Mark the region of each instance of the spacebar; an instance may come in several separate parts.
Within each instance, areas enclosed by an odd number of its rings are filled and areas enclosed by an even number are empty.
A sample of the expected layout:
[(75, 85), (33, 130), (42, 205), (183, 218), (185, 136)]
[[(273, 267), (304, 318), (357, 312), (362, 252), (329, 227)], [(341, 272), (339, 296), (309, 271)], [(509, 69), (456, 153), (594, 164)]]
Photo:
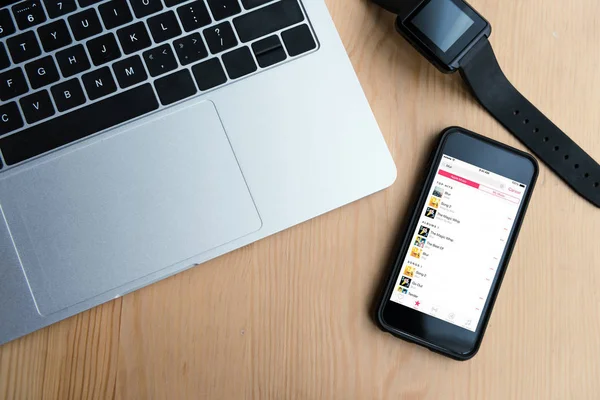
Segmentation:
[(8, 136), (0, 140), (0, 149), (7, 165), (15, 164), (57, 148), (145, 114), (158, 108), (158, 102), (150, 84), (145, 84), (101, 101)]

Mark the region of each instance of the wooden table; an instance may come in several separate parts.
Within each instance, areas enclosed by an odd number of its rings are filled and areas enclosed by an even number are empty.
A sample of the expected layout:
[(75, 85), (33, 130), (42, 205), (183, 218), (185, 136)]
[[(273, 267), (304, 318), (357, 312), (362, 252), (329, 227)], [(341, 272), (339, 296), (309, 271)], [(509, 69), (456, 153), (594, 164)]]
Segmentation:
[[(398, 167), (399, 177), (391, 188), (235, 252), (0, 347), (0, 399), (245, 399), (586, 399), (600, 399), (600, 211), (579, 198), (544, 166), (480, 353), (470, 362), (457, 363), (378, 331), (367, 314), (403, 222), (434, 136), (446, 126), (459, 125), (520, 148), (524, 148), (474, 101), (457, 76), (443, 76), (393, 32), (393, 18), (362, 0), (328, 0), (329, 8)], [(600, 1), (528, 0), (524, 1), (472, 0), (473, 5), (492, 23), (494, 30), (491, 40), (505, 73), (526, 96), (595, 157), (600, 160), (600, 28)]]

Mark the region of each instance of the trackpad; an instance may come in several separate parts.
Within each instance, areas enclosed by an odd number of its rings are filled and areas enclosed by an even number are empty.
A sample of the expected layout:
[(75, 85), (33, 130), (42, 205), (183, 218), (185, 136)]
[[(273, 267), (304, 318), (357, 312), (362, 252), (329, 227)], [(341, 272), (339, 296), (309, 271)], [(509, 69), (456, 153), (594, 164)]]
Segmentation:
[[(159, 117), (10, 177), (0, 180), (0, 200), (40, 314), (50, 314), (148, 275), (258, 230), (261, 226), (260, 219), (213, 103), (201, 102), (168, 115)], [(10, 199), (2, 194), (11, 193)]]

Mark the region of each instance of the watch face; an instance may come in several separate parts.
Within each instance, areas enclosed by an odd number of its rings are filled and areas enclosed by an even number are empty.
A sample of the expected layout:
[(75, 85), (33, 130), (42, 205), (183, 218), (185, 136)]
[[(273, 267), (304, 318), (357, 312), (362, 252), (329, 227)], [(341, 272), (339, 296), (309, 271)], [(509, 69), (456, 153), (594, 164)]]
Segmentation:
[(479, 36), (489, 24), (465, 2), (461, 0), (427, 0), (422, 3), (411, 15), (402, 22), (403, 27), (411, 36), (416, 45), (424, 47), (443, 64), (449, 68), (449, 64)]

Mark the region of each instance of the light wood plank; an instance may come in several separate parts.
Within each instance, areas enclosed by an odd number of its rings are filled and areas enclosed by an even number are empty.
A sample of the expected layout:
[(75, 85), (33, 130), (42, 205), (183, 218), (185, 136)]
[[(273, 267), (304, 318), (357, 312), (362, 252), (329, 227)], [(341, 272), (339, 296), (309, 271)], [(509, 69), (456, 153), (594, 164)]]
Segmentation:
[[(195, 399), (596, 399), (600, 390), (600, 291), (600, 246), (595, 245), (600, 234), (600, 212), (578, 198), (543, 165), (539, 182), (480, 353), (471, 362), (457, 363), (380, 332), (370, 320), (369, 309), (379, 283), (385, 273), (394, 242), (402, 229), (419, 174), (436, 134), (449, 125), (460, 125), (517, 147), (524, 148), (472, 100), (458, 76), (442, 76), (393, 31), (393, 17), (362, 0), (326, 0), (337, 27), (400, 171), (398, 181), (389, 189), (85, 313), (0, 347), (0, 398), (13, 399), (46, 398)], [(491, 41), (506, 73), (519, 89), (594, 156), (600, 160), (600, 118), (599, 29), (600, 3), (593, 1), (532, 0), (517, 2), (472, 0), (472, 4), (490, 20), (494, 28)]]

